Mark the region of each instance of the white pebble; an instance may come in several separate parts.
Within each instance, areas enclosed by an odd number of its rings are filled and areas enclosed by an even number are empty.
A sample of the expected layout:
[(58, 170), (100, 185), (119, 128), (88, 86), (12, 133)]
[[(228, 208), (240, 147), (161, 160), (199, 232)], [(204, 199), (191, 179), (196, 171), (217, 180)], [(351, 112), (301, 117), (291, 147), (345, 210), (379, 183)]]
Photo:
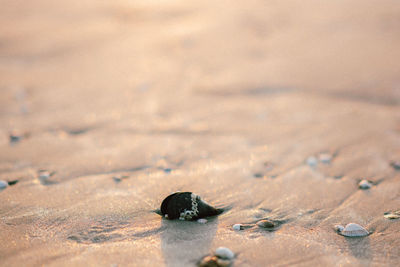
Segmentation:
[(372, 185), (369, 181), (365, 180), (361, 180), (363, 181), (360, 181), (359, 186), (360, 189), (368, 189), (372, 187)]
[(318, 161), (316, 157), (312, 156), (311, 156), (307, 158), (306, 162), (309, 166), (314, 167), (317, 165)]
[(233, 227), (234, 230), (238, 231), (242, 229), (242, 225), (240, 224), (234, 224)]
[(0, 180), (0, 191), (4, 190), (7, 186), (8, 188), (8, 183), (6, 181)]
[(203, 224), (205, 224), (209, 221), (207, 219), (201, 218), (203, 219), (198, 219), (197, 222)]
[(215, 256), (219, 257), (219, 258), (232, 260), (234, 257), (235, 256), (233, 252), (229, 249), (225, 247), (218, 247), (215, 252)]

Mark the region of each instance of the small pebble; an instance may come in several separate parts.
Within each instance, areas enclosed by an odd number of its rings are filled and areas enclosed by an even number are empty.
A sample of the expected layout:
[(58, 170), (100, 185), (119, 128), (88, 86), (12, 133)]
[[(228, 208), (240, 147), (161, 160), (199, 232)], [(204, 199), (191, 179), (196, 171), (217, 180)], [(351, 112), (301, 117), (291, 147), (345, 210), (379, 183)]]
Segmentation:
[(49, 181), (49, 178), (55, 174), (55, 172), (50, 172), (46, 170), (39, 170), (38, 173), (38, 178), (41, 184), (45, 185), (52, 184), (55, 182)]
[(202, 219), (198, 219), (197, 222), (203, 224), (205, 224), (209, 221), (207, 219), (201, 218)]
[(384, 217), (387, 219), (393, 220), (395, 219), (399, 219), (400, 217), (400, 211), (395, 211), (397, 212), (388, 212), (384, 213)]
[(327, 164), (329, 164), (331, 162), (332, 158), (332, 156), (330, 154), (326, 153), (322, 153), (319, 155), (319, 159), (322, 163)]
[(219, 258), (224, 259), (232, 260), (234, 257), (235, 256), (233, 252), (229, 249), (225, 247), (220, 247), (218, 248), (217, 248), (214, 254)]
[(400, 161), (394, 161), (389, 164), (396, 170), (400, 170)]
[(8, 182), (1, 180), (0, 181), (0, 191), (1, 191), (8, 187)]
[(259, 226), (261, 228), (271, 228), (275, 227), (275, 223), (269, 220), (261, 220), (256, 223), (258, 227)]
[(8, 185), (12, 186), (13, 185), (14, 185), (20, 181), (18, 180), (11, 180), (13, 181), (8, 181)]
[(316, 157), (312, 156), (311, 156), (309, 157), (308, 157), (306, 161), (307, 165), (309, 165), (311, 167), (315, 167), (317, 165), (318, 161)]
[(372, 187), (372, 185), (369, 181), (365, 180), (361, 180), (363, 181), (360, 181), (359, 186), (359, 188), (364, 190), (368, 189)]
[(241, 224), (234, 224), (233, 226), (233, 230), (240, 231), (238, 230), (243, 230), (243, 228)]
[(117, 176), (113, 176), (113, 180), (117, 183), (121, 182), (123, 179), (129, 178), (129, 176), (119, 175), (115, 175)]
[(15, 132), (14, 132), (9, 135), (9, 139), (10, 143), (16, 143), (20, 141), (22, 141), (20, 140), (24, 137), (23, 136)]
[(256, 178), (263, 178), (266, 176), (262, 173), (255, 173), (254, 176)]

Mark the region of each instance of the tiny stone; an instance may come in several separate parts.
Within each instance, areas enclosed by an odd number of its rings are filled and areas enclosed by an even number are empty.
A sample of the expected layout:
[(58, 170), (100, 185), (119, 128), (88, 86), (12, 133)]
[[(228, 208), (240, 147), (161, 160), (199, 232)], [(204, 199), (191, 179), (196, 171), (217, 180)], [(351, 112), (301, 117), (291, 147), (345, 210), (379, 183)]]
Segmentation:
[(242, 225), (240, 224), (234, 224), (233, 227), (234, 230), (238, 231), (243, 229)]
[(396, 170), (400, 170), (400, 161), (392, 161), (390, 165)]
[(361, 180), (363, 181), (360, 181), (359, 186), (359, 188), (364, 190), (368, 189), (372, 187), (372, 185), (369, 181), (365, 180)]
[(11, 133), (9, 136), (10, 143), (15, 143), (19, 142), (22, 138), (22, 136), (15, 133)]
[(166, 173), (171, 173), (172, 171), (172, 169), (170, 168), (165, 168), (164, 171)]
[(235, 256), (233, 252), (229, 249), (225, 247), (220, 247), (218, 248), (217, 248), (214, 254), (219, 258), (224, 259), (232, 260), (234, 257)]
[(255, 173), (254, 176), (256, 178), (263, 178), (264, 176), (264, 174), (262, 173)]
[(119, 175), (115, 175), (117, 176), (113, 176), (113, 180), (117, 183), (121, 182), (123, 179), (129, 178), (129, 176)]
[(255, 224), (258, 224), (256, 225), (262, 228), (271, 228), (275, 227), (275, 223), (269, 220), (261, 220)]
[(316, 157), (312, 156), (311, 156), (307, 158), (306, 162), (309, 166), (314, 167), (317, 165), (318, 161)]
[(46, 180), (51, 176), (49, 172), (47, 171), (39, 171), (39, 179), (44, 180)]
[(201, 218), (202, 219), (198, 219), (197, 222), (203, 224), (205, 224), (209, 221), (207, 219)]
[(5, 190), (3, 189), (7, 188), (8, 184), (8, 182), (1, 180), (0, 181), (0, 191)]
[(11, 181), (6, 182), (9, 183), (7, 184), (11, 186), (14, 185), (20, 181), (18, 180), (13, 180)]

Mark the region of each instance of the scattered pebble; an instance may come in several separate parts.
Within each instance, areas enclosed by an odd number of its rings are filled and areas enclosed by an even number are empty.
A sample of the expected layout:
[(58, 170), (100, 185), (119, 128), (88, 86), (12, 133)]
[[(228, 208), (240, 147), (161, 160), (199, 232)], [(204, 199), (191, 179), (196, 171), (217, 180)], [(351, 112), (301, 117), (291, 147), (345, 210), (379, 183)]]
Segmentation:
[(384, 217), (387, 219), (393, 220), (395, 219), (399, 219), (400, 217), (400, 211), (395, 211), (397, 212), (386, 212), (384, 213)]
[(205, 224), (209, 221), (207, 219), (201, 218), (202, 219), (198, 219), (197, 222), (203, 224)]
[(8, 185), (12, 186), (13, 185), (14, 185), (20, 181), (18, 180), (11, 180), (13, 181), (8, 181)]
[(255, 173), (254, 176), (256, 178), (263, 178), (266, 176), (262, 173)]
[(7, 188), (8, 186), (8, 182), (1, 180), (0, 181), (0, 191), (1, 191)]
[(121, 182), (123, 179), (129, 178), (129, 176), (123, 175), (115, 175), (117, 176), (113, 176), (113, 180), (117, 183)]
[(366, 229), (359, 225), (355, 223), (349, 223), (344, 227), (340, 225), (336, 225), (335, 228), (339, 234), (348, 237), (361, 237), (366, 236), (370, 234)]
[(319, 156), (319, 161), (325, 164), (329, 164), (330, 163), (332, 159), (332, 155), (331, 155), (327, 153), (321, 153)]
[(309, 157), (308, 157), (306, 161), (307, 165), (309, 165), (311, 167), (315, 167), (318, 163), (318, 161), (316, 157), (312, 156), (311, 156)]
[(214, 254), (219, 258), (224, 259), (232, 260), (234, 257), (235, 256), (233, 252), (229, 249), (225, 247), (220, 247), (218, 248), (217, 248)]
[(368, 189), (372, 187), (372, 184), (367, 180), (362, 180), (361, 182), (360, 180), (359, 187), (359, 188), (364, 190)]
[(234, 229), (232, 230), (240, 231), (238, 230), (243, 230), (243, 228), (241, 224), (234, 224), (232, 228)]
[(389, 164), (396, 170), (400, 170), (400, 161), (393, 161)]
[(14, 134), (16, 133), (11, 133), (9, 136), (10, 143), (15, 143), (19, 142), (22, 138), (22, 136), (20, 135)]
[(172, 171), (172, 169), (170, 168), (164, 168), (164, 172), (167, 173), (171, 173)]
[(269, 220), (261, 220), (256, 223), (258, 227), (259, 226), (261, 228), (274, 228), (276, 226), (274, 222)]
[(50, 172), (46, 170), (39, 170), (38, 173), (38, 178), (41, 184), (48, 185), (46, 184), (51, 184), (54, 182), (49, 181), (49, 178), (55, 174), (55, 172)]

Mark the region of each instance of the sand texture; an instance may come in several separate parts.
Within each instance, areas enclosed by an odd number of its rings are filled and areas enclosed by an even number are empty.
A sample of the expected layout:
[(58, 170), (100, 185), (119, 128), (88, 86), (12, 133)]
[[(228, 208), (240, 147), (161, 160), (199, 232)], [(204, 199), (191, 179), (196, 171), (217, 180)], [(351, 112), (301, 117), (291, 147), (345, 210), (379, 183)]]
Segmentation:
[[(400, 171), (390, 164), (400, 158), (400, 2), (383, 0), (323, 1), (162, 1), (38, 0), (34, 1), (0, 0), (0, 180), (19, 182), (0, 191), (0, 266), (193, 266), (204, 256), (221, 246), (230, 248), (236, 255), (233, 266), (395, 266), (400, 264), (400, 219), (386, 219), (383, 213), (400, 210)], [(165, 220), (154, 212), (166, 196), (175, 191), (192, 191), (214, 206), (226, 208), (226, 212), (204, 223)], [(352, 223), (364, 226), (371, 234), (362, 238), (347, 238), (335, 232), (334, 225)], [(280, 223), (272, 232), (254, 225), (264, 218)], [(357, 188), (361, 179), (371, 180), (372, 187), (365, 190)], [(249, 226), (239, 231), (232, 230), (234, 223)], [(49, 177), (39, 178), (39, 170), (47, 170)]]

